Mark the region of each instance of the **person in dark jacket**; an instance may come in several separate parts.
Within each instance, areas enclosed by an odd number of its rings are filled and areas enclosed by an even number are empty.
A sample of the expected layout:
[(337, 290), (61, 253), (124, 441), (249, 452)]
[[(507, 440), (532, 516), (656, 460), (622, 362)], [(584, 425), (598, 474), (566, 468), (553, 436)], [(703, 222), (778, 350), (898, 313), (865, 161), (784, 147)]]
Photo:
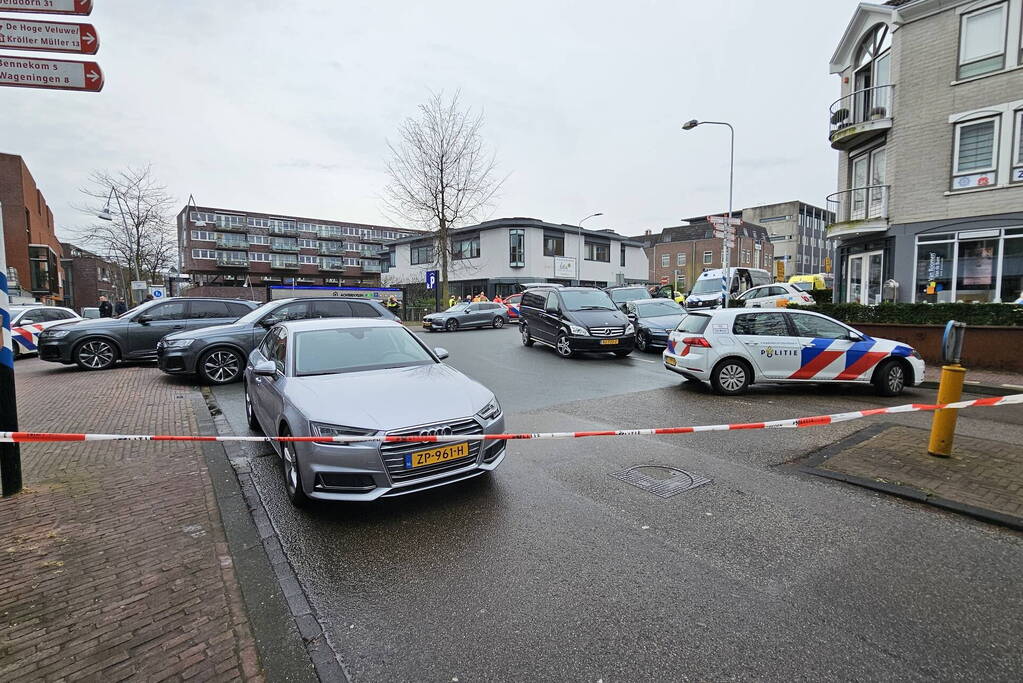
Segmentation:
[(100, 317), (105, 318), (113, 317), (113, 307), (106, 296), (99, 296), (99, 309)]
[(118, 299), (117, 303), (115, 305), (114, 312), (117, 317), (123, 314), (128, 311), (127, 305), (123, 297)]

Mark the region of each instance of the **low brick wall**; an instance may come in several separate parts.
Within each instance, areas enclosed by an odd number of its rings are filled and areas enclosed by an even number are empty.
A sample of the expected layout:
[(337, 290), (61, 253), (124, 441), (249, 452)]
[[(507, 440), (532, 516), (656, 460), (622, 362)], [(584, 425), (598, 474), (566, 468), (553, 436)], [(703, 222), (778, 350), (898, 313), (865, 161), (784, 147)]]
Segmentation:
[[(1019, 373), (1023, 372), (1023, 327), (966, 327), (962, 363), (967, 368), (981, 368)], [(900, 341), (912, 346), (921, 354), (929, 365), (940, 365), (942, 360), (941, 345), (944, 327), (939, 325), (883, 324), (850, 324), (868, 335)]]
[(257, 301), (263, 303), (267, 302), (267, 288), (264, 286), (260, 286), (248, 288), (237, 286), (214, 286), (205, 286), (191, 287), (185, 290), (183, 295), (187, 297), (207, 297), (241, 299)]

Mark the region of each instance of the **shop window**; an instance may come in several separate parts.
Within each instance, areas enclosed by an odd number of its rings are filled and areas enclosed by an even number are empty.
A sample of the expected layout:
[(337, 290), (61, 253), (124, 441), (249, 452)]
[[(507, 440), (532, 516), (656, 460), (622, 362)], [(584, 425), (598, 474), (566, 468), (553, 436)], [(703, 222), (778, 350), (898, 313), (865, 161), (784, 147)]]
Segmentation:
[(958, 246), (958, 259), (956, 285), (956, 301), (969, 302), (990, 302), (996, 300), (995, 283), (999, 241), (995, 239), (964, 240), (960, 239)]
[(1010, 239), (1005, 239), (1004, 244), (1001, 281), (1001, 302), (1006, 303), (1016, 302), (1023, 299), (1023, 237)]
[(946, 243), (922, 243), (917, 245), (916, 270), (916, 291), (915, 301), (931, 303), (947, 303), (952, 301), (953, 292), (952, 273), (954, 262), (954, 245), (951, 241)]

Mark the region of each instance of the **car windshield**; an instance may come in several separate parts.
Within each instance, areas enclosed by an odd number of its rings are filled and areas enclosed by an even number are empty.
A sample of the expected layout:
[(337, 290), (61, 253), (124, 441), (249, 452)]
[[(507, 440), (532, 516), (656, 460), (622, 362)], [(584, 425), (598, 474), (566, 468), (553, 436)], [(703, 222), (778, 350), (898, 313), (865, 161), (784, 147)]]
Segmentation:
[(706, 278), (697, 282), (692, 289), (691, 294), (703, 294), (720, 293), (722, 289), (720, 278)]
[(686, 312), (681, 306), (672, 300), (653, 300), (635, 303), (638, 317), (651, 317), (680, 314)]
[(562, 291), (561, 295), (564, 301), (566, 309), (571, 311), (588, 310), (616, 310), (612, 301), (605, 292), (598, 290), (579, 290), (577, 291)]
[(401, 327), (361, 327), (306, 331), (296, 333), (294, 337), (295, 373), (299, 376), (335, 374), (389, 368), (399, 368), (431, 364), (437, 362), (407, 329)]
[(621, 303), (629, 301), (633, 301), (639, 299), (648, 299), (652, 297), (645, 287), (635, 287), (637, 288), (620, 289), (612, 290), (610, 294), (612, 301), (616, 303)]

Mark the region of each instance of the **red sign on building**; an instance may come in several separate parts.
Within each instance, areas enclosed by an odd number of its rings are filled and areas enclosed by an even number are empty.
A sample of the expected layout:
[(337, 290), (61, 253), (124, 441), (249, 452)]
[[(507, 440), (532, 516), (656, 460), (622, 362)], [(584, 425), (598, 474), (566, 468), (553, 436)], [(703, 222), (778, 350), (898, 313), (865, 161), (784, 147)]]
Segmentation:
[(103, 75), (98, 64), (94, 62), (85, 62), (17, 57), (0, 55), (0, 86), (37, 88), (78, 91), (99, 92), (103, 87)]
[(90, 15), (92, 10), (92, 0), (0, 0), (0, 11), (7, 12), (20, 12), (40, 14)]
[(97, 53), (99, 45), (98, 35), (94, 27), (90, 24), (36, 21), (6, 18), (0, 20), (0, 47), (5, 49), (76, 53), (92, 55)]

